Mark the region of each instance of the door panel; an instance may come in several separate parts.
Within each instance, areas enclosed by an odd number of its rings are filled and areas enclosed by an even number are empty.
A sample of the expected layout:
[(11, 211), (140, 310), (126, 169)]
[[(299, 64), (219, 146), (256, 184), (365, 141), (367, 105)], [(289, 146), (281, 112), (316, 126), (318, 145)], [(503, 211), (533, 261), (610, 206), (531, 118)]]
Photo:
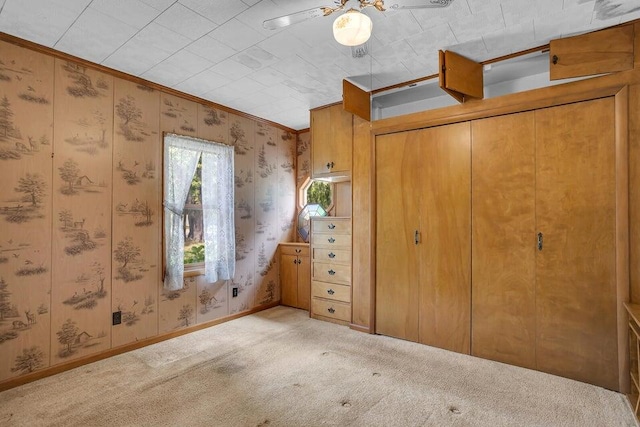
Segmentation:
[(420, 183), (414, 186), (420, 194), (420, 237), (418, 266), (420, 280), (419, 341), (425, 344), (468, 354), (470, 349), (470, 306), (471, 302), (470, 263), (471, 212), (470, 179), (471, 168), (470, 137), (470, 122), (437, 127), (419, 131), (419, 161)]
[(529, 112), (472, 121), (472, 280), (472, 355), (534, 369), (536, 365), (535, 352), (535, 178), (535, 113)]
[(537, 364), (539, 370), (561, 375), (616, 390), (618, 386), (615, 261), (615, 166), (614, 101), (612, 97), (540, 110), (536, 111), (537, 159), (537, 183), (536, 194), (537, 228), (543, 235), (543, 251), (537, 251), (536, 261), (537, 325)]
[(297, 281), (298, 285), (297, 292), (297, 306), (302, 309), (309, 310), (310, 308), (310, 296), (311, 292), (310, 285), (311, 280), (310, 261), (309, 257), (304, 257), (300, 256), (298, 259), (299, 263), (297, 267)]
[(281, 304), (296, 307), (298, 301), (297, 278), (298, 270), (297, 261), (298, 257), (294, 255), (281, 254), (280, 271), (281, 293)]
[(418, 313), (419, 295), (417, 259), (417, 249), (414, 243), (414, 233), (418, 228), (419, 208), (418, 199), (419, 167), (416, 152), (419, 141), (417, 137), (418, 132), (406, 132), (390, 135), (376, 137), (376, 325), (376, 333), (414, 341), (418, 341)]

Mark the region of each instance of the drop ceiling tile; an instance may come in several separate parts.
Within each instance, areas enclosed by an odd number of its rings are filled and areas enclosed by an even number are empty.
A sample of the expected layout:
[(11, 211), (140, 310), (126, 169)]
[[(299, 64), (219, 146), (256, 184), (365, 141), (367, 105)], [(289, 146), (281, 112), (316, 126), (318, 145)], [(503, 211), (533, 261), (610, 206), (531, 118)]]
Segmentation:
[(349, 55), (341, 55), (334, 60), (334, 64), (338, 66), (350, 76), (370, 74), (373, 68), (381, 66), (376, 59), (370, 55), (362, 58), (354, 58)]
[(238, 62), (231, 59), (227, 59), (211, 67), (211, 70), (221, 75), (226, 76), (237, 79), (245, 76), (252, 73), (253, 70)]
[(276, 70), (271, 67), (268, 67), (251, 73), (248, 77), (266, 86), (274, 85), (280, 83), (289, 77), (277, 70)]
[(523, 46), (532, 47), (536, 44), (533, 19), (531, 21), (489, 33), (483, 36), (484, 43), (491, 58), (495, 58), (519, 51), (525, 49)]
[(75, 22), (54, 47), (60, 50), (97, 63), (101, 63), (106, 58), (120, 47), (136, 33), (137, 29), (118, 20), (110, 17), (92, 8), (88, 8), (84, 12)]
[(5, 0), (0, 0), (0, 12), (1, 12), (3, 7), (5, 3)]
[(509, 27), (529, 21), (537, 16), (549, 16), (561, 12), (562, 8), (563, 2), (556, 0), (538, 0), (534, 2), (529, 0), (502, 0), (502, 9), (505, 25)]
[(134, 37), (109, 56), (106, 60), (103, 61), (103, 65), (123, 71), (138, 76), (142, 74), (170, 56), (171, 54), (158, 48), (147, 44)]
[(282, 15), (281, 9), (270, 0), (263, 0), (253, 6), (245, 10), (235, 18), (249, 27), (261, 33), (266, 37), (269, 37), (287, 28), (286, 27), (277, 29), (265, 29), (263, 26), (263, 22), (267, 19), (275, 18)]
[(246, 4), (237, 0), (232, 1), (226, 0), (180, 0), (181, 3), (190, 9), (197, 12), (220, 26), (249, 7)]
[(305, 74), (314, 68), (314, 66), (304, 60), (300, 57), (296, 55), (292, 55), (283, 59), (279, 62), (273, 65), (272, 64), (272, 68), (277, 70), (290, 77), (294, 77)]
[(141, 29), (158, 16), (159, 12), (150, 6), (138, 0), (95, 0), (91, 3), (90, 8), (97, 10), (106, 15), (119, 20), (137, 29)]
[(588, 4), (592, 11), (595, 10), (596, 0), (563, 0), (563, 9), (566, 9), (580, 5)]
[(489, 59), (489, 54), (483, 40), (482, 39), (461, 43), (443, 47), (443, 50), (450, 50), (475, 61), (480, 62)]
[(476, 40), (482, 37), (483, 34), (490, 33), (504, 29), (505, 25), (500, 9), (487, 9), (452, 22), (449, 24), (458, 42), (464, 42)]
[[(432, 28), (441, 26), (469, 16), (472, 12), (472, 10), (467, 3), (467, 1), (460, 1), (456, 0), (446, 8), (441, 9), (437, 8), (429, 9), (421, 9), (411, 10), (410, 12), (421, 27), (423, 31), (427, 31)], [(409, 11), (403, 11), (404, 14)]]
[(591, 27), (593, 12), (583, 9), (581, 14), (579, 6), (556, 13), (534, 17), (534, 28), (535, 40), (542, 44), (546, 43), (552, 39), (559, 38), (568, 32), (582, 30)]
[(381, 32), (385, 35), (382, 37), (376, 36), (385, 44), (390, 44), (405, 38), (410, 37), (421, 32), (422, 28), (411, 13), (407, 13), (403, 14), (396, 14), (377, 24), (373, 29), (375, 33)]
[(277, 57), (282, 58), (303, 53), (311, 49), (312, 48), (299, 38), (292, 37), (290, 33), (286, 32), (281, 32), (273, 35), (257, 44), (257, 46)]
[(620, 17), (625, 14), (634, 13), (640, 11), (640, 5), (637, 0), (598, 0), (595, 6), (596, 16), (598, 20), (605, 20)]
[(144, 3), (156, 9), (156, 10), (163, 11), (170, 7), (172, 5), (178, 1), (176, 0), (140, 0)]
[(186, 46), (185, 49), (190, 52), (198, 55), (214, 63), (218, 63), (236, 54), (235, 50), (221, 42), (209, 36), (203, 36), (203, 37)]
[(172, 54), (188, 45), (191, 42), (190, 39), (154, 22), (152, 22), (136, 34), (135, 38), (141, 42), (148, 45), (165, 51)]
[(373, 69), (373, 76), (379, 81), (386, 86), (387, 86), (410, 80), (411, 78), (411, 74), (403, 64), (388, 64), (390, 65), (379, 66)]
[(239, 51), (243, 50), (265, 39), (265, 37), (259, 33), (236, 19), (232, 19), (214, 30), (209, 35), (214, 38)]
[(217, 24), (184, 6), (180, 3), (176, 3), (155, 19), (155, 22), (167, 28), (192, 40), (196, 40), (216, 28)]
[(175, 89), (199, 96), (205, 95), (207, 93), (231, 83), (231, 80), (210, 70), (205, 70), (174, 86)]
[(50, 47), (54, 45), (78, 17), (82, 10), (68, 8), (46, 0), (32, 0), (27, 9), (21, 0), (10, 0), (4, 4), (0, 18), (0, 31)]
[(242, 0), (242, 2), (249, 6), (252, 6), (260, 2), (262, 0)]
[[(330, 42), (324, 42), (317, 45), (312, 48), (309, 48), (298, 54), (298, 56), (310, 63), (315, 64), (320, 64), (331, 63), (341, 53), (337, 46), (341, 46), (334, 41)], [(342, 46), (346, 50), (350, 51), (350, 48)]]
[(404, 59), (402, 63), (415, 78), (427, 76), (438, 72), (439, 64), (439, 60), (437, 50), (431, 53)]
[(210, 62), (196, 55), (181, 49), (175, 54), (155, 66), (146, 72), (143, 76), (152, 80), (157, 76), (161, 77), (165, 83), (173, 86), (184, 81), (197, 74), (213, 66)]
[(456, 44), (457, 40), (448, 23), (440, 26), (429, 29), (412, 37), (407, 39), (407, 43), (411, 46), (418, 56), (426, 55), (430, 55), (439, 50), (444, 48), (444, 46)]
[(256, 46), (253, 46), (233, 56), (232, 59), (253, 70), (258, 70), (269, 66), (280, 60), (268, 52)]

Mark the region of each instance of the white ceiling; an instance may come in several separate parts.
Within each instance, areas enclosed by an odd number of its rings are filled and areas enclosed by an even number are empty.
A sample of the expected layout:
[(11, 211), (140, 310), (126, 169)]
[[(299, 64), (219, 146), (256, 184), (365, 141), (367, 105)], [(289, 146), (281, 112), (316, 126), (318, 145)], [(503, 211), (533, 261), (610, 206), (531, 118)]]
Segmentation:
[[(437, 71), (439, 49), (447, 49), (481, 61), (545, 44), (551, 39), (610, 26), (640, 18), (640, 0), (454, 0), (448, 8), (378, 12), (373, 7), (364, 10), (373, 19), (373, 35), (369, 43), (370, 54), (362, 58), (353, 58), (350, 49), (335, 42), (332, 35), (333, 16), (316, 18), (278, 30), (266, 30), (261, 26), (264, 20), (319, 6), (334, 6), (333, 0), (0, 0), (0, 31), (46, 46), (296, 129), (309, 127), (308, 109), (342, 100), (342, 79), (348, 78), (367, 89), (374, 89), (433, 74)], [(417, 5), (429, 0), (386, 0), (386, 4)], [(347, 6), (356, 7), (359, 2), (351, 0)]]

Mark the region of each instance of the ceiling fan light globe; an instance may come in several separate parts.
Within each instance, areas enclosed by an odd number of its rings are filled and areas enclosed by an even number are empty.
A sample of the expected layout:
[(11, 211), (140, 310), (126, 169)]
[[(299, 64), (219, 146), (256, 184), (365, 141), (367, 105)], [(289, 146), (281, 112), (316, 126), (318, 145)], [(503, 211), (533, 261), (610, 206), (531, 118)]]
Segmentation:
[(372, 29), (372, 21), (368, 16), (354, 9), (352, 9), (337, 17), (333, 24), (333, 32), (335, 40), (339, 43), (346, 46), (357, 46), (363, 44), (370, 38)]

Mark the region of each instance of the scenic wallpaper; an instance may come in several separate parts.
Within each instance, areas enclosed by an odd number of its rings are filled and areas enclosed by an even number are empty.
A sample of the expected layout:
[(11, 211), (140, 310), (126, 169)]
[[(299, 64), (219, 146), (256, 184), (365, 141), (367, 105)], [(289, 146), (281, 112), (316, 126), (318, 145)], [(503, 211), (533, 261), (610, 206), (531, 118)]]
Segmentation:
[[(296, 186), (300, 175), (295, 169), (299, 154), (296, 134), (285, 130), (106, 74), (88, 67), (0, 41), (0, 178), (4, 184), (0, 189), (0, 381), (172, 331), (246, 311), (280, 300), (276, 251), (279, 242), (295, 240)], [(181, 291), (165, 292), (162, 287), (162, 132), (192, 136), (235, 146), (235, 175), (236, 275), (233, 280), (207, 284), (202, 276), (188, 277)], [(112, 315), (116, 310), (122, 313), (122, 324), (112, 326)], [(238, 288), (238, 297), (232, 297), (232, 288)]]

